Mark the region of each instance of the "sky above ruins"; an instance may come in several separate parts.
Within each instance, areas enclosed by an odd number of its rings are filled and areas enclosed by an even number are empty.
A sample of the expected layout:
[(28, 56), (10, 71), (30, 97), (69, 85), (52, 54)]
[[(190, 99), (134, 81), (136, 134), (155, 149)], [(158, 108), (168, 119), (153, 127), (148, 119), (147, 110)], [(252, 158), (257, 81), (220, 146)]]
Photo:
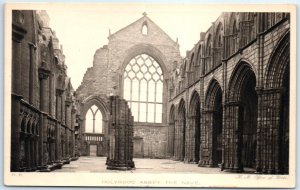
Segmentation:
[(133, 5), (115, 4), (102, 4), (97, 6), (78, 6), (72, 7), (66, 6), (52, 7), (46, 11), (50, 18), (50, 27), (55, 31), (60, 43), (63, 47), (63, 51), (66, 57), (65, 63), (68, 67), (68, 74), (71, 78), (72, 85), (75, 90), (79, 86), (88, 67), (92, 67), (93, 63), (93, 59), (95, 51), (108, 43), (109, 30), (113, 33), (127, 26), (142, 17), (145, 11), (148, 17), (152, 20), (170, 36), (175, 42), (178, 37), (181, 56), (184, 57), (187, 50), (191, 50), (200, 39), (200, 32), (205, 32), (218, 17), (221, 13), (221, 9), (215, 9), (211, 7), (180, 5), (163, 5), (137, 4)]

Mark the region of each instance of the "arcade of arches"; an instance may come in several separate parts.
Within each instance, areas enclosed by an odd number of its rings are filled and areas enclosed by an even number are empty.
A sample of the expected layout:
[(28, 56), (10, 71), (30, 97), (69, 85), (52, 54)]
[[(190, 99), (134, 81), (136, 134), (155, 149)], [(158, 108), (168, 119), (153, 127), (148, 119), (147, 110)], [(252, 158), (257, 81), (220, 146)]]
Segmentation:
[[(80, 86), (74, 91), (66, 74), (62, 50), (57, 51), (53, 54), (55, 48), (59, 47), (56, 36), (42, 27), (37, 33), (41, 39), (50, 39), (45, 41), (41, 40), (37, 50), (30, 46), (30, 51), (23, 40), (36, 42), (23, 31), (34, 30), (33, 23), (37, 22), (42, 25), (48, 22), (40, 22), (47, 17), (45, 12), (20, 11), (13, 14), (16, 18), (23, 14), (26, 21), (31, 19), (33, 13), (38, 15), (37, 20), (23, 24), (14, 19), (13, 38), (13, 52), (17, 55), (12, 57), (13, 66), (12, 101), (12, 128), (19, 127), (20, 129), (12, 130), (12, 171), (32, 171), (48, 164), (53, 165), (63, 160), (68, 161), (77, 156), (108, 156), (110, 143), (109, 135), (112, 113), (109, 97), (116, 96), (126, 100), (133, 116), (133, 134), (128, 139), (125, 132), (119, 135), (133, 142), (133, 149), (127, 152), (132, 152), (134, 158), (163, 158), (194, 164), (200, 167), (220, 167), (220, 170), (233, 172), (254, 171), (258, 173), (281, 174), (289, 173), (289, 154), (290, 46), (290, 18), (288, 13), (222, 13), (207, 31), (200, 33), (200, 39), (183, 59), (180, 54), (178, 42), (173, 40), (146, 15), (124, 28), (108, 36), (108, 43), (96, 51), (92, 67), (87, 69)], [(45, 56), (38, 56), (42, 60), (30, 60), (36, 54)], [(132, 116), (127, 116), (118, 120), (124, 123)], [(19, 62), (27, 56), (29, 62)], [(117, 113), (126, 113), (120, 107)], [(125, 157), (133, 156), (116, 153)]]

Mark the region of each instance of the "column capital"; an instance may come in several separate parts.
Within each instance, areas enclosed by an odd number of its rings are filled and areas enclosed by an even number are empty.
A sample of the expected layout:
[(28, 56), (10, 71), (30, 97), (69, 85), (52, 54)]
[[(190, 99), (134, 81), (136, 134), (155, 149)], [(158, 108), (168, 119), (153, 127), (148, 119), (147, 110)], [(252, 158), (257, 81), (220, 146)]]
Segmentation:
[(71, 98), (69, 97), (67, 97), (65, 101), (65, 105), (69, 107), (73, 102)]
[(224, 107), (235, 106), (240, 106), (243, 104), (239, 101), (228, 101), (230, 102), (226, 102), (224, 105)]
[(43, 67), (40, 67), (38, 70), (39, 78), (42, 79), (47, 79), (50, 75), (51, 71), (47, 68)]
[(260, 90), (263, 92), (261, 93), (268, 94), (277, 94), (277, 93), (281, 94), (285, 92), (286, 90), (286, 88), (282, 87), (278, 88), (269, 88)]
[(202, 108), (202, 113), (212, 113), (216, 112), (216, 110), (205, 108), (203, 110)]
[(74, 115), (76, 113), (77, 109), (76, 110), (73, 106), (71, 111)]
[(63, 89), (57, 88), (56, 91), (56, 96), (62, 96), (62, 95), (64, 91)]
[(18, 25), (13, 23), (12, 26), (12, 40), (13, 40), (19, 43), (22, 41), (27, 32), (25, 29)]

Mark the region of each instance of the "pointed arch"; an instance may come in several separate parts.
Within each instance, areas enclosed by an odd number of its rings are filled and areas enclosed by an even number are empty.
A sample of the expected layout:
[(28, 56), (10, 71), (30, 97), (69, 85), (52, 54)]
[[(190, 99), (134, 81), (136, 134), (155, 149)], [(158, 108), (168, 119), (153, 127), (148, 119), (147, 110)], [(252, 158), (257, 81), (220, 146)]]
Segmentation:
[(196, 54), (197, 57), (195, 61), (197, 61), (197, 65), (200, 66), (201, 62), (202, 52), (202, 46), (200, 43), (198, 47), (197, 56)]
[(189, 105), (189, 129), (187, 133), (188, 133), (188, 148), (189, 146), (188, 155), (188, 160), (189, 162), (198, 163), (200, 159), (201, 138), (201, 114), (200, 101), (200, 97), (197, 91), (195, 90), (194, 90), (191, 97)]
[(143, 21), (142, 28), (142, 34), (144, 35), (148, 35), (148, 25), (146, 21), (144, 23)]
[(175, 119), (175, 107), (173, 103), (170, 108), (169, 117), (169, 123), (174, 123)]
[(290, 32), (288, 31), (280, 40), (277, 44), (272, 53), (268, 62), (268, 65), (266, 71), (265, 78), (265, 82), (264, 84), (266, 88), (280, 88), (283, 82), (284, 74), (289, 66), (290, 60)]
[(253, 68), (250, 64), (244, 61), (240, 61), (235, 68), (232, 73), (229, 81), (228, 100), (233, 101), (231, 102), (236, 102), (240, 101), (240, 97), (243, 90), (243, 84), (251, 77), (253, 77), (255, 81), (255, 86), (256, 84), (256, 80), (257, 78)]
[(212, 36), (211, 38), (212, 35), (210, 34), (209, 33), (206, 41), (206, 56), (211, 56), (212, 54), (212, 43), (211, 45), (212, 41), (211, 43), (212, 39), (211, 41)]
[(175, 127), (175, 137), (176, 141), (175, 146), (176, 151), (175, 152), (175, 158), (181, 161), (184, 161), (185, 157), (186, 149), (185, 145), (186, 137), (186, 107), (184, 99), (181, 99), (178, 108), (177, 113), (177, 119)]
[(233, 12), (233, 14), (232, 12), (229, 18), (229, 22), (228, 29), (227, 29), (230, 35), (231, 34), (235, 34), (237, 31), (237, 26), (238, 26), (237, 22), (237, 18), (236, 13)]
[(193, 69), (195, 65), (194, 57), (194, 53), (192, 53), (190, 61), (189, 70), (189, 71), (193, 71)]
[(199, 94), (195, 89), (192, 93), (192, 95), (190, 99), (189, 108), (189, 115), (192, 116), (190, 115), (195, 115), (196, 113), (196, 106), (198, 103), (200, 107), (200, 98)]
[(168, 131), (169, 135), (168, 141), (169, 147), (169, 153), (171, 158), (175, 157), (174, 156), (175, 148), (175, 106), (172, 104), (170, 108), (169, 115), (169, 127)]
[[(225, 112), (228, 116), (223, 119), (225, 119), (224, 126), (226, 134), (231, 133), (229, 134), (234, 135), (229, 130), (230, 128), (234, 128), (234, 130), (238, 131), (239, 135), (234, 136), (237, 146), (233, 147), (229, 144), (224, 145), (224, 154), (229, 154), (224, 157), (230, 160), (237, 160), (234, 170), (237, 171), (243, 171), (243, 167), (255, 168), (256, 166), (257, 128), (258, 104), (258, 98), (256, 90), (256, 76), (250, 64), (246, 62), (242, 61), (236, 67), (232, 73), (229, 84), (228, 93), (227, 99), (228, 101), (225, 108)], [(224, 136), (226, 141), (227, 136)]]
[(223, 43), (223, 39), (224, 31), (222, 22), (219, 22), (217, 26), (217, 28), (215, 32), (215, 37), (216, 35), (214, 42), (214, 47), (222, 47)]
[[(271, 160), (274, 166), (269, 167), (269, 171), (262, 170), (262, 172), (277, 173), (289, 173), (289, 129), (290, 127), (289, 122), (290, 100), (290, 34), (288, 30), (282, 37), (277, 44), (272, 53), (269, 60), (268, 65), (266, 69), (264, 85), (266, 89), (263, 93), (262, 96), (264, 100), (262, 103), (261, 108), (263, 110), (269, 110), (265, 114), (265, 120), (272, 124), (267, 125), (265, 121), (261, 123), (262, 127), (267, 129), (266, 134), (271, 137), (268, 138), (268, 142), (262, 145), (261, 149), (266, 149), (271, 152), (274, 156)], [(269, 159), (262, 155), (261, 169), (265, 167), (265, 162), (263, 161)]]
[(216, 79), (212, 79), (209, 83), (205, 96), (205, 107), (210, 110), (214, 109), (216, 101), (215, 97), (216, 97), (218, 93), (219, 93), (223, 94), (222, 93), (221, 85), (219, 83)]
[(217, 166), (217, 165), (222, 163), (222, 158), (223, 152), (222, 147), (223, 133), (223, 110), (222, 91), (221, 87), (219, 83), (216, 79), (213, 78), (210, 82), (207, 89), (205, 96), (205, 106), (206, 114), (208, 118), (207, 123), (208, 131), (210, 131), (209, 134), (209, 138), (212, 139), (211, 144), (209, 147), (211, 154), (211, 161), (212, 159), (211, 165), (213, 166)]

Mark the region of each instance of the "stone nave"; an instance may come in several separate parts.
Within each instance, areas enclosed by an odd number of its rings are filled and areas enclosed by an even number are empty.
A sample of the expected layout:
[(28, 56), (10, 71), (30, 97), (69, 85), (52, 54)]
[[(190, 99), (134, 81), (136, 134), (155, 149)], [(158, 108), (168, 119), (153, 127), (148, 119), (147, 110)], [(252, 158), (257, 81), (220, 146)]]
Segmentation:
[[(13, 13), (12, 34), (11, 153), (11, 171), (40, 171), (58, 168), (81, 156), (108, 156), (112, 140), (109, 136), (111, 123), (110, 95), (126, 99), (134, 117), (133, 134), (129, 139), (133, 144), (133, 158), (154, 158), (178, 160), (187, 163), (196, 164), (200, 167), (219, 167), (223, 171), (241, 172), (250, 167), (258, 173), (287, 174), (289, 170), (289, 100), (290, 36), (290, 13), (222, 13), (205, 32), (200, 32), (200, 39), (183, 59), (180, 55), (178, 42), (174, 41), (145, 14), (141, 18), (122, 29), (108, 36), (109, 43), (96, 51), (92, 68), (88, 68), (78, 89), (74, 90), (67, 74), (63, 50), (55, 33), (49, 26), (49, 18), (45, 11), (29, 11), (14, 10)], [(119, 137), (128, 137), (126, 132)]]

